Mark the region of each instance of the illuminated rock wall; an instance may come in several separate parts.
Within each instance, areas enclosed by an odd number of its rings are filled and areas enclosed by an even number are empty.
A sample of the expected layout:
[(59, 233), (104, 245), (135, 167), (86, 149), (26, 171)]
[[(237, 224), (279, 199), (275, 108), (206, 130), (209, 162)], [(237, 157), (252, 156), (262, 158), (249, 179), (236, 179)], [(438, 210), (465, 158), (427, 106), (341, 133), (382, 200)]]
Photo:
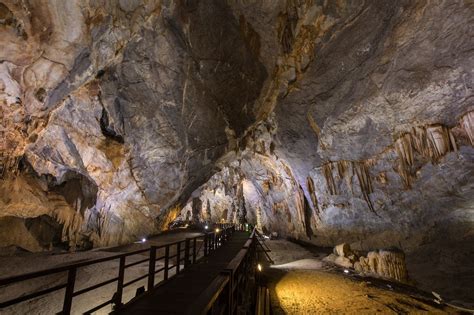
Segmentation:
[[(37, 1), (31, 2), (3, 1), (0, 5), (0, 115), (2, 119), (0, 150), (0, 225), (17, 227), (18, 237), (0, 237), (0, 246), (16, 245), (37, 251), (55, 246), (88, 247), (126, 243), (164, 229), (178, 216), (205, 220), (249, 221), (265, 231), (331, 246), (344, 241), (356, 248), (369, 249), (395, 245), (409, 251), (424, 243), (442, 238), (468, 243), (473, 235), (473, 113), (472, 93), (473, 5), (465, 1), (428, 2), (420, 1), (215, 1)], [(44, 233), (42, 226), (51, 226), (52, 234)]]
[(228, 5), (220, 1), (205, 3), (192, 2), (126, 1), (34, 1), (30, 3), (10, 1), (0, 3), (0, 114), (2, 118), (0, 151), (1, 173), (0, 220), (19, 218), (19, 222), (45, 215), (60, 223), (63, 229), (59, 244), (44, 244), (0, 238), (0, 246), (16, 245), (30, 249), (48, 248), (52, 245), (78, 247), (113, 245), (128, 242), (163, 229), (176, 214), (176, 206), (185, 203), (190, 194), (212, 175), (214, 162), (225, 152), (229, 133), (238, 138), (255, 120), (255, 114), (250, 110), (267, 74), (265, 69), (241, 33), (239, 22)]

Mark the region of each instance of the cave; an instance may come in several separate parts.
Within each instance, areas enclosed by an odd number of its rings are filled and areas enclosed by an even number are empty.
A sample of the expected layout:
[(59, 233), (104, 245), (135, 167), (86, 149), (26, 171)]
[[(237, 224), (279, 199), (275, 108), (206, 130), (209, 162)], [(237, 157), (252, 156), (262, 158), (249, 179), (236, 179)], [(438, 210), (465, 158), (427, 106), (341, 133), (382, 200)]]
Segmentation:
[[(115, 303), (91, 313), (126, 312), (128, 303), (155, 290), (154, 281), (138, 280), (124, 290), (105, 286), (99, 294), (83, 294), (66, 304), (69, 287), (10, 305), (10, 301), (75, 278), (72, 294), (113, 276), (124, 282), (121, 262), (82, 266), (73, 276), (60, 273), (20, 283), (10, 280), (23, 275), (88, 262), (151, 248), (159, 250), (164, 243), (176, 244), (176, 275), (195, 260), (188, 257), (211, 240), (198, 238), (213, 232), (216, 251), (225, 250), (226, 242), (246, 232), (258, 242), (254, 272), (246, 274), (257, 289), (243, 312), (264, 314), (387, 313), (474, 313), (474, 79), (474, 1), (345, 0), (341, 1), (300, 0), (80, 1), (28, 1), (0, 0), (0, 314), (87, 313), (84, 308), (111, 299)], [(156, 268), (136, 260), (133, 275)], [(269, 305), (257, 311), (261, 298)], [(187, 255), (181, 268), (180, 249)]]

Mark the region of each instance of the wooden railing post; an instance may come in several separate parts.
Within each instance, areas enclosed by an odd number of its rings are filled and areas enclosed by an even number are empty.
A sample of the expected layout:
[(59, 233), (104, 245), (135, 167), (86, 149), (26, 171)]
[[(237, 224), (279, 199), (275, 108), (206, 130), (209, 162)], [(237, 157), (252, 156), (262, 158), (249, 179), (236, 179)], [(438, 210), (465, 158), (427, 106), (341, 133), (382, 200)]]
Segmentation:
[(196, 236), (193, 240), (193, 264), (196, 263), (196, 256), (197, 255), (196, 248), (197, 240)]
[(149, 265), (148, 280), (148, 285), (147, 290), (149, 291), (153, 289), (154, 285), (155, 274), (156, 254), (156, 246), (151, 246), (150, 249)]
[(168, 278), (169, 259), (169, 245), (166, 245), (165, 250), (165, 257), (164, 274), (164, 280), (167, 280)]
[(71, 311), (72, 303), (73, 296), (77, 269), (75, 267), (70, 269), (69, 268), (68, 275), (67, 284), (65, 294), (62, 313), (64, 315), (69, 315)]
[(176, 274), (178, 274), (180, 270), (180, 256), (181, 246), (181, 242), (178, 242), (176, 246), (177, 246), (176, 263)]
[(185, 240), (185, 250), (184, 265), (185, 269), (189, 264), (191, 262), (189, 261), (190, 249), (190, 240), (191, 239), (187, 238)]
[(121, 258), (120, 256), (119, 267), (119, 271), (117, 283), (116, 300), (114, 301), (117, 308), (121, 306), (122, 304), (122, 300), (123, 286), (124, 280), (125, 266), (126, 256), (122, 256)]

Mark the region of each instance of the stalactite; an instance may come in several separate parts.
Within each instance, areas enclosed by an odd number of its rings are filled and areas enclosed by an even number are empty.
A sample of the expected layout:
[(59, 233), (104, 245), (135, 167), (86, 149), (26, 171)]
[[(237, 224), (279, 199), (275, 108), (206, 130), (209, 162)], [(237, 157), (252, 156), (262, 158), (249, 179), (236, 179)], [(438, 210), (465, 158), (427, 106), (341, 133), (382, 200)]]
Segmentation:
[(350, 188), (352, 193), (353, 193), (352, 181), (353, 171), (352, 167), (351, 166), (351, 162), (346, 160), (341, 160), (336, 162), (338, 173), (339, 176), (341, 180), (345, 180), (346, 182), (347, 187)]
[(360, 162), (352, 162), (352, 166), (359, 181), (360, 188), (363, 196), (369, 208), (372, 212), (376, 213), (370, 198), (370, 195), (373, 191), (373, 189), (369, 171), (367, 164), (364, 160)]
[(332, 170), (333, 172), (333, 166), (331, 162), (330, 162), (323, 165), (323, 173), (326, 180), (327, 185), (329, 193), (332, 195), (337, 195), (337, 191), (336, 186), (334, 180)]
[(304, 226), (305, 221), (305, 217), (304, 198), (304, 194), (303, 190), (299, 187), (296, 194), (294, 194), (295, 200), (295, 204), (297, 209), (298, 219)]
[[(410, 133), (405, 133), (396, 140), (394, 146), (399, 159), (398, 172), (407, 188), (411, 188), (412, 182), (416, 176), (415, 167), (415, 152), (422, 158), (429, 161), (434, 164), (438, 163), (441, 158), (449, 152), (457, 152), (458, 149), (455, 137), (450, 128), (442, 125), (432, 125), (430, 126), (422, 126), (414, 127)], [(461, 124), (463, 126), (463, 119)]]
[[(402, 178), (406, 187), (409, 188), (411, 187), (411, 180), (412, 176), (411, 172), (411, 168), (414, 162), (413, 155), (413, 147), (421, 145), (418, 143), (414, 144), (411, 135), (407, 133), (400, 137), (395, 143), (395, 149), (399, 158), (398, 172)], [(418, 139), (424, 139), (422, 138), (415, 138)]]
[(78, 236), (83, 222), (83, 218), (79, 210), (75, 211), (64, 199), (64, 197), (55, 194), (51, 194), (47, 196), (49, 201), (54, 207), (54, 209), (52, 213), (55, 220), (59, 223), (63, 225), (62, 236), (63, 241), (68, 241), (72, 245), (76, 245), (78, 240)]
[(337, 161), (336, 164), (338, 172), (338, 174), (341, 179), (345, 177), (345, 174), (347, 170), (347, 166), (348, 166), (345, 160), (340, 160), (342, 161)]
[(462, 129), (464, 130), (468, 137), (470, 141), (471, 145), (473, 145), (474, 147), (474, 111), (472, 111), (467, 113), (461, 118), (460, 123)]
[[(427, 158), (431, 158), (431, 155), (429, 141), (427, 136), (426, 135), (426, 127), (422, 126), (419, 126), (412, 128), (412, 132), (404, 135), (406, 136), (404, 137), (410, 137), (410, 143), (412, 147), (412, 149), (416, 150), (420, 155)], [(410, 165), (411, 166), (413, 165), (413, 161)]]
[(429, 141), (431, 162), (437, 163), (441, 157), (442, 157), (451, 150), (449, 134), (449, 130), (446, 126), (438, 125), (436, 126), (430, 126), (426, 128), (426, 133)]
[(455, 138), (451, 130), (448, 130), (449, 135), (449, 139), (452, 147), (455, 152), (459, 151), (458, 150), (457, 144), (456, 143)]
[(316, 194), (316, 193), (313, 180), (309, 175), (307, 178), (307, 184), (309, 192), (310, 197), (317, 215), (320, 219), (320, 213), (321, 211)]

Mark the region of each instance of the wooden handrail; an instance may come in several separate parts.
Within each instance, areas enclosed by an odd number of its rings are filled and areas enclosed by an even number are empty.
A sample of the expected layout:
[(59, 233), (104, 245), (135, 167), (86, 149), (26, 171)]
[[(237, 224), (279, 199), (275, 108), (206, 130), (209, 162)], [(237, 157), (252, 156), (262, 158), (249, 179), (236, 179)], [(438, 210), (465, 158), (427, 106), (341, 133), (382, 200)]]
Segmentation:
[[(212, 232), (208, 233), (200, 234), (194, 237), (157, 246), (151, 246), (148, 248), (87, 261), (75, 263), (65, 266), (52, 268), (48, 269), (4, 278), (0, 280), (0, 286), (6, 286), (20, 282), (64, 272), (68, 272), (68, 279), (66, 283), (59, 285), (23, 296), (11, 299), (0, 303), (0, 309), (51, 293), (66, 288), (63, 305), (62, 314), (70, 314), (73, 298), (101, 287), (112, 283), (117, 282), (117, 290), (113, 298), (97, 306), (86, 312), (89, 313), (96, 311), (112, 303), (117, 307), (122, 306), (122, 300), (123, 288), (148, 277), (148, 282), (147, 291), (152, 290), (155, 286), (154, 280), (156, 274), (162, 271), (164, 274), (163, 282), (169, 279), (169, 270), (176, 267), (176, 274), (180, 273), (180, 262), (184, 260), (184, 268), (191, 263), (196, 263), (198, 260), (197, 256), (200, 250), (196, 250), (197, 240), (203, 238), (203, 242), (213, 245), (208, 248), (204, 247), (204, 255), (221, 246), (229, 235), (229, 231), (233, 231), (234, 227), (231, 225), (222, 226), (222, 231), (221, 235), (216, 237), (216, 233)], [(104, 281), (86, 288), (76, 291), (74, 289), (76, 278), (77, 269), (87, 266), (114, 260), (119, 259), (119, 273), (117, 277), (110, 279)], [(149, 261), (149, 269), (147, 274), (143, 275), (124, 283), (124, 274), (126, 269), (133, 266)], [(149, 258), (126, 264), (126, 258), (134, 255), (148, 253)], [(155, 263), (160, 260), (164, 260), (164, 267), (155, 271)], [(165, 255), (157, 258), (156, 255), (157, 250), (165, 248)], [(170, 256), (170, 246), (176, 246), (176, 255)], [(169, 260), (176, 257), (176, 264), (170, 267)], [(212, 244), (208, 242), (209, 237), (213, 239)], [(183, 249), (180, 248), (182, 243), (186, 244)], [(182, 252), (184, 252), (184, 257), (180, 258)]]
[(206, 314), (212, 307), (230, 281), (229, 275), (224, 274), (219, 274), (213, 281), (194, 303), (188, 308), (187, 314), (190, 315), (200, 314), (202, 315)]
[(115, 255), (97, 259), (82, 262), (78, 263), (74, 263), (69, 265), (42, 270), (9, 277), (4, 278), (0, 279), (0, 286), (2, 286), (17, 282), (28, 280), (35, 278), (49, 275), (62, 272), (68, 271), (73, 268), (79, 268), (108, 261), (117, 259), (146, 252), (148, 252), (149, 248), (143, 249), (132, 252)]
[[(242, 284), (246, 285), (250, 276), (255, 273), (256, 265), (256, 257), (257, 253), (256, 249), (258, 241), (256, 237), (257, 236), (255, 227), (250, 235), (249, 239), (235, 257), (229, 263), (225, 269), (221, 273), (197, 299), (188, 310), (188, 314), (206, 314), (210, 313), (214, 314), (215, 307), (225, 307), (215, 311), (216, 313), (235, 314), (239, 299), (235, 296), (238, 285)], [(221, 299), (225, 301), (224, 306), (215, 304)], [(228, 296), (222, 296), (225, 292)]]

